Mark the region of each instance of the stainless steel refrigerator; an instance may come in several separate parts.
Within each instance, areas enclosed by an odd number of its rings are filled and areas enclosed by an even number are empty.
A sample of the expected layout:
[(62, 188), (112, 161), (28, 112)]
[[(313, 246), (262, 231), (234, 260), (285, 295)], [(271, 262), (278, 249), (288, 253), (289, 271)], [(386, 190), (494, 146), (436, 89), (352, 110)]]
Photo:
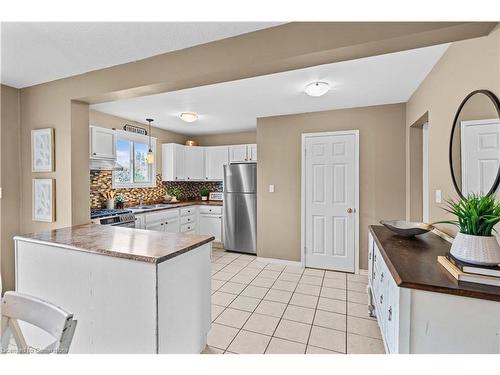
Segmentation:
[(224, 232), (224, 248), (227, 250), (252, 254), (256, 254), (256, 209), (257, 167), (256, 163), (237, 163), (224, 166)]

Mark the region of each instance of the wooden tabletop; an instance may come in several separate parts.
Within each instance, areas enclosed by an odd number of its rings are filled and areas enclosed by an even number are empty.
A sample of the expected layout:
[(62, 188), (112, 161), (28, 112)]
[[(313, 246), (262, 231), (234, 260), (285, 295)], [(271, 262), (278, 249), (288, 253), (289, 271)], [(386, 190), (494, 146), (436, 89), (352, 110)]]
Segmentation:
[(459, 282), (438, 263), (437, 257), (450, 251), (451, 244), (435, 234), (430, 232), (426, 234), (408, 238), (399, 236), (382, 226), (368, 226), (385, 262), (398, 286), (408, 288), (455, 295), (496, 301), (500, 302), (500, 287), (491, 286), (473, 283)]

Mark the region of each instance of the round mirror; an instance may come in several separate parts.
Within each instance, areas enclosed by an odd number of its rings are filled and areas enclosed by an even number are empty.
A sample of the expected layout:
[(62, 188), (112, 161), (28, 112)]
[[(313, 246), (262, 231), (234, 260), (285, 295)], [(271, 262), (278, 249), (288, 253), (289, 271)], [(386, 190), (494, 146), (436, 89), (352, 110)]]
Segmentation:
[(497, 97), (491, 92), (487, 90), (478, 90), (470, 93), (461, 103), (455, 116), (451, 134), (449, 154), (451, 172), (454, 185), (459, 195), (463, 198), (472, 193), (483, 195), (493, 194), (496, 190), (500, 181), (500, 103)]

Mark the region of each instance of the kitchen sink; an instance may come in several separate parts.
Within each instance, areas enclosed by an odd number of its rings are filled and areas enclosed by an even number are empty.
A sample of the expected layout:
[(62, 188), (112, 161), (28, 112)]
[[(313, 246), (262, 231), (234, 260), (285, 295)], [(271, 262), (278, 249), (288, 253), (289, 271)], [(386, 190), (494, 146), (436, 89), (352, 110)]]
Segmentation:
[(130, 209), (135, 210), (154, 209), (162, 208), (166, 208), (172, 206), (169, 204), (154, 204), (150, 205), (143, 205), (131, 207)]

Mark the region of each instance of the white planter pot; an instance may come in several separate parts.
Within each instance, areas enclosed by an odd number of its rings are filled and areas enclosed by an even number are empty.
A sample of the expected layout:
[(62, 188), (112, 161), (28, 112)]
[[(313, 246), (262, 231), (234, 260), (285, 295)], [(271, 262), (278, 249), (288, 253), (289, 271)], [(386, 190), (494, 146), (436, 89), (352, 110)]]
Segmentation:
[(203, 196), (201, 197), (202, 201), (207, 201), (208, 199), (208, 197), (207, 196)]
[(453, 241), (450, 253), (456, 258), (465, 262), (480, 265), (493, 265), (500, 264), (500, 247), (495, 236), (477, 236), (458, 233)]

